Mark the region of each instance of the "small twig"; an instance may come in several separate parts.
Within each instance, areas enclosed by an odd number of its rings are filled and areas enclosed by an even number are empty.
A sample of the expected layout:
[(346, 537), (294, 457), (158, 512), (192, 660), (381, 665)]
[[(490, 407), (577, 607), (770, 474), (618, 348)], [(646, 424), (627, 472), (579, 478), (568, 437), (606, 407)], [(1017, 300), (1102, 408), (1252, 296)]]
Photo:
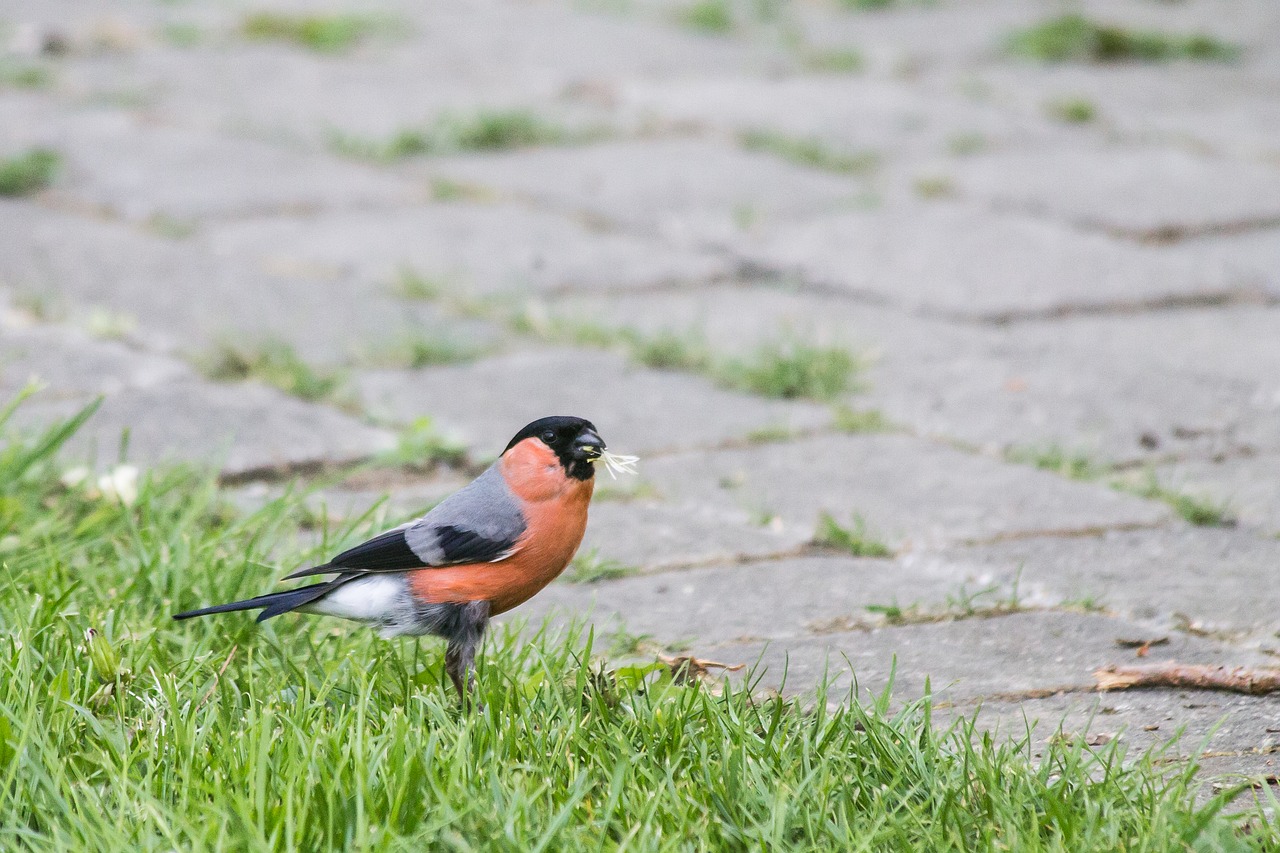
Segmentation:
[(222, 663), (215, 675), (213, 681), (210, 686), (197, 704), (195, 710), (199, 710), (210, 698), (215, 690), (220, 677), (224, 674), (237, 650), (239, 645), (235, 643), (226, 658)]
[(1244, 667), (1230, 668), (1223, 666), (1183, 664), (1169, 662), (1159, 664), (1132, 666), (1108, 666), (1093, 673), (1099, 691), (1105, 691), (1144, 687), (1167, 687), (1230, 691), (1252, 695), (1263, 695), (1280, 690), (1280, 669), (1252, 669)]
[(685, 684), (700, 680), (708, 675), (711, 668), (723, 669), (727, 672), (735, 672), (744, 668), (746, 664), (738, 664), (732, 665), (714, 661), (701, 659), (691, 656), (683, 656), (669, 657), (659, 654), (658, 658), (660, 662), (667, 666), (671, 673), (674, 682), (678, 684)]

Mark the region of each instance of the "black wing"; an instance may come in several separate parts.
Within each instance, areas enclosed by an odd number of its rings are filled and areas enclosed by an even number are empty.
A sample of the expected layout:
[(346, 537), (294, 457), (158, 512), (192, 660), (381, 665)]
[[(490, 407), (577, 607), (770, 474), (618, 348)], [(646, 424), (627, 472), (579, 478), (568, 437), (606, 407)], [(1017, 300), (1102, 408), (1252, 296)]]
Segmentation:
[(424, 536), (421, 530), (414, 531), (413, 540), (424, 543), (416, 552), (406, 537), (407, 528), (398, 528), (381, 534), (338, 555), (325, 564), (298, 571), (286, 576), (286, 580), (313, 575), (352, 571), (362, 573), (392, 572), (453, 565), (497, 561), (511, 554), (517, 544), (512, 539), (497, 540), (488, 538), (468, 529), (451, 525), (430, 528), (430, 535)]

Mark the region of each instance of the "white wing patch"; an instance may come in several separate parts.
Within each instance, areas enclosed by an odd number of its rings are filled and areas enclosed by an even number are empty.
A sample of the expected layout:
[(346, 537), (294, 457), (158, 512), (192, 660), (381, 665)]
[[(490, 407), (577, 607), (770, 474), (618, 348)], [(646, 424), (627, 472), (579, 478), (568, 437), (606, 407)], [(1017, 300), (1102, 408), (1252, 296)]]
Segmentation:
[(346, 583), (319, 600), (300, 609), (314, 613), (339, 617), (359, 621), (381, 621), (394, 616), (405, 609), (408, 604), (406, 583), (402, 576), (387, 574), (370, 574)]

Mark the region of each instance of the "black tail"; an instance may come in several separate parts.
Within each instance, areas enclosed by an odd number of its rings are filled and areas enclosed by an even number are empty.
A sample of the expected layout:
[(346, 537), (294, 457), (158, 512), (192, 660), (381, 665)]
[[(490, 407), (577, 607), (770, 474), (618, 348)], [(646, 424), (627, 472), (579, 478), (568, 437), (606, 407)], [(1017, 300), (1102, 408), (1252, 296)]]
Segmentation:
[(256, 617), (259, 622), (295, 609), (318, 599), (337, 587), (343, 578), (296, 589), (271, 593), (245, 600), (191, 610), (175, 614), (172, 619), (181, 620), (213, 614), (262, 608), (262, 612)]

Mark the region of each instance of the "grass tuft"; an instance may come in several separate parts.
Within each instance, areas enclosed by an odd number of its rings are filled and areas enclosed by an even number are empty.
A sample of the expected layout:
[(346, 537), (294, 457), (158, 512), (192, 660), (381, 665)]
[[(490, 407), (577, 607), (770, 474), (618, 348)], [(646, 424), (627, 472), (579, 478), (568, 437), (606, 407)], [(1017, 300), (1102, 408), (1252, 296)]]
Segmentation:
[(724, 35), (731, 33), (736, 27), (733, 11), (727, 0), (702, 0), (680, 11), (677, 16), (677, 21), (686, 28), (707, 34)]
[(843, 48), (823, 49), (811, 48), (802, 52), (801, 59), (805, 68), (811, 71), (835, 74), (853, 74), (863, 71), (866, 66), (865, 56), (859, 51), (852, 48)]
[(377, 460), (381, 465), (392, 465), (418, 471), (429, 471), (439, 464), (460, 465), (466, 461), (466, 449), (442, 435), (430, 417), (419, 417), (400, 431), (395, 448), (380, 455)]
[(0, 196), (14, 197), (29, 195), (46, 188), (53, 182), (61, 165), (61, 157), (57, 152), (46, 148), (34, 148), (22, 153), (6, 158), (0, 158)]
[(1154, 472), (1148, 469), (1138, 477), (1133, 476), (1133, 472), (1121, 472), (1111, 465), (1094, 461), (1084, 454), (1069, 452), (1055, 445), (1045, 448), (1011, 448), (1006, 451), (1005, 457), (1008, 461), (1034, 465), (1072, 479), (1093, 481), (1105, 479), (1112, 488), (1152, 500), (1157, 500), (1169, 505), (1185, 520), (1196, 526), (1231, 527), (1238, 524), (1228, 504), (1163, 486)]
[(852, 434), (885, 433), (893, 431), (898, 427), (878, 410), (856, 410), (846, 406), (838, 406), (834, 412), (834, 427), (841, 432)]
[(434, 366), (468, 363), (478, 358), (484, 352), (477, 346), (448, 337), (429, 337), (423, 334), (410, 333), (370, 352), (360, 359), (361, 364), (382, 368), (419, 369)]
[(370, 16), (354, 14), (310, 15), (269, 12), (249, 14), (243, 21), (241, 31), (245, 37), (252, 39), (290, 42), (319, 53), (342, 53), (350, 50), (373, 34), (387, 30), (390, 22)]
[(824, 512), (820, 517), (818, 528), (814, 540), (814, 544), (844, 551), (858, 557), (890, 557), (893, 553), (888, 546), (870, 536), (864, 519), (859, 515), (854, 515), (852, 526), (844, 527), (829, 513)]
[(201, 360), (199, 365), (206, 377), (220, 381), (237, 381), (255, 379), (301, 399), (312, 401), (332, 400), (343, 386), (343, 378), (336, 372), (313, 367), (305, 362), (288, 343), (278, 340), (270, 340), (253, 349), (227, 343), (220, 345), (213, 354)]
[(715, 357), (699, 334), (692, 331), (683, 333), (667, 329), (649, 334), (631, 327), (615, 328), (594, 322), (547, 316), (544, 312), (527, 308), (508, 317), (506, 322), (518, 333), (532, 335), (550, 342), (624, 350), (633, 361), (651, 368), (702, 373), (725, 387), (769, 397), (789, 399), (802, 398), (829, 400), (845, 392), (858, 390), (856, 379), (863, 366), (860, 360), (842, 346), (815, 346), (793, 339), (765, 343), (748, 356), (728, 359)]
[(881, 160), (875, 151), (849, 152), (836, 150), (820, 139), (814, 138), (794, 138), (768, 131), (754, 130), (743, 133), (740, 137), (740, 143), (749, 150), (766, 152), (798, 165), (845, 174), (864, 174), (875, 170)]
[(593, 583), (604, 580), (613, 580), (635, 575), (640, 571), (638, 567), (625, 564), (615, 560), (599, 556), (597, 549), (591, 549), (590, 551), (577, 554), (572, 560), (563, 577), (570, 583)]
[[(590, 634), (495, 630), (485, 643), (477, 686), (486, 710), (463, 715), (443, 675), (443, 644), (431, 639), (382, 641), (371, 630), (321, 617), (291, 614), (258, 626), (247, 613), (173, 623), (175, 610), (262, 593), (277, 575), (355, 541), (355, 529), (321, 532), (320, 548), (298, 544), (294, 493), (247, 513), (228, 514), (214, 476), (182, 471), (146, 473), (131, 504), (64, 487), (56, 453), (85, 415), (0, 444), (0, 769), (0, 848), (19, 850), (413, 850), (462, 848), (475, 838), (509, 850), (633, 849), (988, 850), (1275, 850), (1280, 830), (1257, 805), (1229, 815), (1223, 808), (1248, 782), (1200, 802), (1196, 764), (1169, 753), (1126, 754), (1122, 739), (1093, 750), (1079, 738), (992, 734), (952, 709), (954, 724), (935, 718), (929, 700), (891, 705), (888, 693), (864, 702), (819, 691), (804, 701), (758, 695), (749, 682), (679, 684), (667, 666), (642, 662), (613, 667), (595, 658)], [(641, 654), (644, 638), (627, 638), (618, 653)]]
[(1190, 494), (1163, 486), (1153, 471), (1147, 471), (1143, 479), (1136, 481), (1122, 478), (1112, 481), (1113, 487), (1144, 498), (1162, 501), (1174, 509), (1176, 513), (1189, 523), (1197, 526), (1220, 527), (1234, 527), (1237, 522), (1230, 509), (1229, 503), (1215, 501), (1205, 497)]
[(7, 87), (23, 89), (44, 89), (50, 87), (56, 78), (51, 68), (46, 65), (21, 63), (0, 59), (0, 87)]
[(849, 351), (841, 347), (818, 347), (795, 340), (763, 345), (747, 358), (728, 361), (716, 370), (719, 379), (729, 386), (763, 396), (788, 399), (801, 398), (828, 400), (856, 388), (855, 379), (862, 365)]
[[(401, 129), (385, 140), (368, 139), (338, 132), (330, 133), (329, 146), (338, 154), (383, 163), (389, 163), (417, 156), (428, 156), (473, 151), (494, 151), (562, 144), (599, 138), (600, 132), (576, 133), (526, 110), (478, 111), (469, 115), (444, 115), (431, 124), (423, 127)], [(444, 200), (477, 196), (477, 189), (445, 181), (433, 183), (433, 193)]]
[(1096, 23), (1079, 14), (1067, 14), (1012, 34), (1007, 40), (1007, 48), (1012, 54), (1043, 62), (1079, 62), (1094, 63), (1131, 61), (1154, 62), (1175, 60), (1232, 61), (1242, 53), (1239, 47), (1202, 34), (1180, 35), (1152, 31), (1132, 30), (1117, 26)]
[(1049, 116), (1065, 123), (1072, 124), (1084, 124), (1093, 121), (1097, 115), (1097, 110), (1095, 105), (1087, 99), (1077, 97), (1075, 98), (1066, 98), (1050, 101), (1045, 106), (1045, 110)]
[(1095, 480), (1112, 470), (1110, 465), (1097, 462), (1084, 453), (1069, 451), (1054, 443), (1046, 447), (1019, 447), (1009, 448), (1005, 453), (1006, 460), (1020, 464), (1026, 464), (1076, 480)]

